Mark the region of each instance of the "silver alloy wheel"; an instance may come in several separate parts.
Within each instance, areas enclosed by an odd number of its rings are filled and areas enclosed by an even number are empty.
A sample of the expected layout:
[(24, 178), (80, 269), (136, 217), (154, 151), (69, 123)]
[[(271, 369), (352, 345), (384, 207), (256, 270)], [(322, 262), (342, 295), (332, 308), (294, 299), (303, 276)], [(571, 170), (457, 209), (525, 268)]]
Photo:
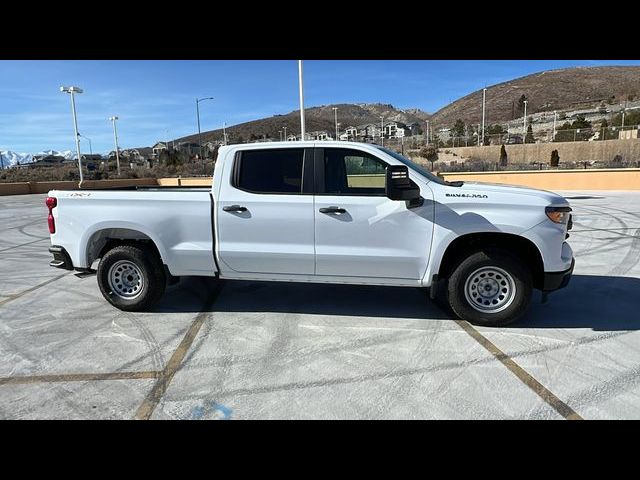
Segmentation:
[(136, 264), (127, 260), (119, 260), (110, 267), (108, 274), (108, 280), (109, 286), (112, 292), (123, 299), (130, 300), (134, 299), (142, 293), (144, 285), (144, 278), (141, 271)]
[(514, 300), (516, 293), (516, 289), (515, 282), (510, 274), (501, 268), (493, 266), (486, 266), (478, 269), (469, 275), (465, 283), (464, 291), (467, 302), (477, 311), (485, 313), (497, 313), (507, 308)]

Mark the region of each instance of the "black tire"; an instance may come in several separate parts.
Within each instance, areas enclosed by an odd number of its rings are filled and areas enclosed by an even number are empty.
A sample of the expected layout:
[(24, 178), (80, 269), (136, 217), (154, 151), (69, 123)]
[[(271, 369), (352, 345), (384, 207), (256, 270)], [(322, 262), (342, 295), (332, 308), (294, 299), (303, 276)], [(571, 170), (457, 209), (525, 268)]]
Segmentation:
[[(121, 245), (109, 250), (102, 258), (98, 266), (97, 273), (98, 284), (101, 292), (107, 301), (120, 310), (129, 311), (144, 311), (149, 309), (158, 302), (163, 295), (166, 287), (167, 281), (163, 264), (157, 253), (151, 248), (141, 245)], [(113, 266), (116, 270), (123, 265), (135, 274), (132, 279), (140, 277), (135, 291), (130, 289), (133, 293), (130, 298), (118, 294), (118, 288), (126, 295), (124, 284), (120, 284), (119, 280), (115, 278), (112, 283), (117, 286), (112, 288), (109, 278)], [(114, 269), (114, 276), (118, 274)]]
[(486, 250), (474, 253), (460, 262), (448, 279), (447, 292), (447, 300), (453, 312), (460, 318), (474, 324), (486, 326), (504, 326), (517, 320), (526, 310), (530, 302), (532, 290), (532, 276), (529, 268), (519, 259), (503, 251)]

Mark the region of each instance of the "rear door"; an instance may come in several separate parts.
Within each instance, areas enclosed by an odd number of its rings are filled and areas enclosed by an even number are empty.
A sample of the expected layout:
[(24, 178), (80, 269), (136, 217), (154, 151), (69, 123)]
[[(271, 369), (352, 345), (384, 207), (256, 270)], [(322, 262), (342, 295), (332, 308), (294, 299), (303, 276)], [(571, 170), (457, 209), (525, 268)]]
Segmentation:
[(419, 280), (426, 270), (433, 228), (432, 205), (408, 210), (405, 201), (393, 201), (385, 196), (385, 176), (388, 163), (375, 155), (355, 149), (341, 148), (317, 148), (316, 153), (316, 186), (315, 211), (316, 275)]
[(233, 161), (232, 171), (222, 179), (220, 195), (216, 208), (220, 260), (234, 271), (245, 273), (290, 274), (313, 275), (315, 268), (313, 190), (313, 149), (285, 148), (248, 149), (238, 152)]

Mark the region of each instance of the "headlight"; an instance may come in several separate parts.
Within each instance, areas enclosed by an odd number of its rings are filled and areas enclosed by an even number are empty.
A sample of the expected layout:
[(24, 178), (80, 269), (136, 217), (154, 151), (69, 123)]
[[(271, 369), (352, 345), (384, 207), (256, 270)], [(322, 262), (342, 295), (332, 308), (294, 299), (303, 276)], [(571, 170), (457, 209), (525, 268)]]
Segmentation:
[(548, 218), (553, 222), (559, 224), (566, 224), (569, 220), (570, 216), (570, 212), (572, 211), (571, 207), (564, 206), (560, 207), (549, 206), (545, 208), (545, 212)]

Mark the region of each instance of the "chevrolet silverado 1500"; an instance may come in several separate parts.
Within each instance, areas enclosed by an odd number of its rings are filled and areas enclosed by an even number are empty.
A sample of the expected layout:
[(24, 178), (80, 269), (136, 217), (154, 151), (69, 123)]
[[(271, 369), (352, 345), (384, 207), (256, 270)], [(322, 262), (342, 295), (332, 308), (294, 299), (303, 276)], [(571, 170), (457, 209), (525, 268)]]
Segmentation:
[(97, 283), (106, 300), (121, 310), (147, 310), (162, 297), (168, 282), (182, 276), (209, 276), (223, 279), (380, 285), (429, 288), (431, 298), (445, 301), (458, 317), (482, 325), (506, 325), (525, 313), (534, 288), (546, 293), (566, 286), (574, 267), (573, 251), (566, 241), (571, 224), (571, 209), (566, 199), (554, 193), (527, 188), (477, 183), (447, 182), (394, 151), (370, 144), (343, 142), (279, 142), (223, 146), (219, 149), (211, 188), (150, 187), (112, 190), (51, 191), (46, 201), (53, 256), (51, 266), (90, 271), (97, 261)]

